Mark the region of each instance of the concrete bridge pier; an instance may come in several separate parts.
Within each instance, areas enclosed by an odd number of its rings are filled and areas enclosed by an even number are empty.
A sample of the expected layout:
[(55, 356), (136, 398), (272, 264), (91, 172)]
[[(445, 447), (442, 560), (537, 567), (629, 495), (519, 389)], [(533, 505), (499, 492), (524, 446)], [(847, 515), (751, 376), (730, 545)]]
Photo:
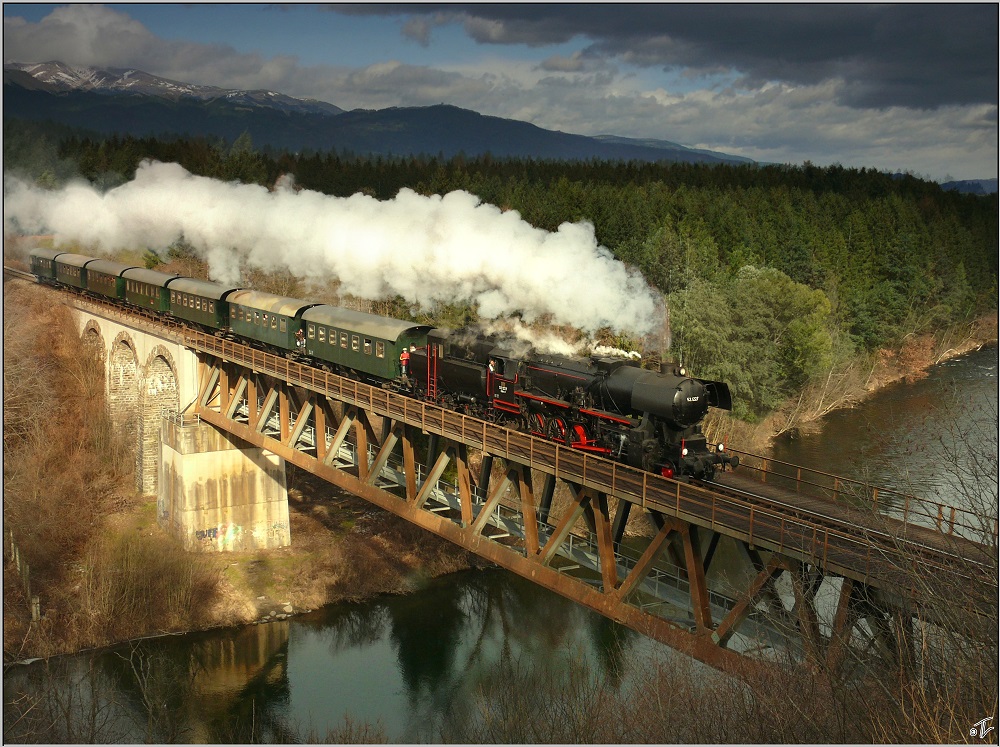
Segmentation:
[(159, 525), (176, 536), (188, 551), (250, 551), (283, 547), (291, 544), (284, 459), (265, 449), (252, 446), (192, 416), (169, 414), (162, 417), (158, 486), (157, 512)]

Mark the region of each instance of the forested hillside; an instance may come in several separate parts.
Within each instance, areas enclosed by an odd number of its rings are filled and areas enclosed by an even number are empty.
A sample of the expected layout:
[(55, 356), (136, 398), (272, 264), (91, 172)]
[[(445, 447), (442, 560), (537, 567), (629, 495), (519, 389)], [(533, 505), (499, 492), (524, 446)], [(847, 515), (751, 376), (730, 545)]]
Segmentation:
[[(665, 294), (670, 314), (672, 353), (697, 375), (729, 382), (737, 399), (736, 415), (748, 420), (759, 419), (808, 385), (885, 347), (897, 347), (909, 334), (944, 330), (996, 309), (998, 245), (997, 196), (960, 195), (918, 178), (843, 167), (668, 164), (605, 162), (575, 163), (512, 159), (363, 158), (341, 153), (277, 153), (256, 151), (245, 136), (232, 145), (205, 140), (99, 139), (7, 120), (4, 145), (5, 168), (26, 171), (40, 183), (57, 186), (77, 173), (106, 188), (130, 180), (141, 158), (178, 162), (193, 174), (270, 185), (282, 174), (293, 174), (299, 187), (339, 196), (361, 192), (389, 200), (404, 186), (426, 195), (464, 189), (488, 203), (514, 210), (536, 227), (554, 230), (562, 221), (592, 221), (598, 240), (621, 260), (639, 267), (648, 280)], [(566, 304), (586, 303), (586, 299), (566, 297)]]

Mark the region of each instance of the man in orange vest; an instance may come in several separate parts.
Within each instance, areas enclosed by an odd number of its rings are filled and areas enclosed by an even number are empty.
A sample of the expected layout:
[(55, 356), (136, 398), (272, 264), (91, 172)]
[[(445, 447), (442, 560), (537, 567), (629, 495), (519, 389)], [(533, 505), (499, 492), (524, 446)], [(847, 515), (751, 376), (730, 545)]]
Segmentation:
[(408, 365), (410, 357), (409, 349), (404, 348), (400, 355), (400, 360), (403, 376), (407, 375), (408, 371)]

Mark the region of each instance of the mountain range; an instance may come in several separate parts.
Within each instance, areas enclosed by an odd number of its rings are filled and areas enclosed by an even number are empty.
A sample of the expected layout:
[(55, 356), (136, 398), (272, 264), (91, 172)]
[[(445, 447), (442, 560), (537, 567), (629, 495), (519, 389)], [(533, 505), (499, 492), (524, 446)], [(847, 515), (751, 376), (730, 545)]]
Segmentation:
[(135, 69), (95, 69), (54, 62), (34, 64), (4, 62), (4, 116), (39, 121), (51, 121), (104, 134), (117, 133), (137, 136), (198, 135), (221, 137), (230, 143), (247, 131), (256, 147), (268, 146), (298, 152), (306, 149), (348, 151), (360, 154), (402, 155), (417, 154), (511, 157), (575, 160), (597, 159), (710, 163), (752, 163), (750, 159), (684, 146), (664, 140), (641, 140), (612, 136), (589, 137), (548, 130), (520, 121), (490, 116), (448, 105), (346, 111), (327, 102), (297, 99), (274, 91), (226, 89), (168, 80)]
[[(229, 144), (246, 131), (256, 146), (299, 152), (307, 150), (402, 156), (422, 154), (449, 158), (460, 154), (562, 160), (618, 160), (622, 161), (750, 164), (751, 159), (655, 139), (636, 139), (610, 135), (584, 136), (543, 129), (527, 122), (490, 116), (449, 105), (346, 111), (330, 103), (312, 99), (298, 99), (275, 91), (227, 89), (169, 80), (134, 69), (113, 68), (101, 69), (68, 65), (60, 62), (34, 63), (4, 62), (3, 117), (52, 122), (105, 134), (144, 136), (203, 136), (223, 138)], [(997, 193), (997, 179), (956, 181), (941, 185), (947, 189), (982, 194)]]

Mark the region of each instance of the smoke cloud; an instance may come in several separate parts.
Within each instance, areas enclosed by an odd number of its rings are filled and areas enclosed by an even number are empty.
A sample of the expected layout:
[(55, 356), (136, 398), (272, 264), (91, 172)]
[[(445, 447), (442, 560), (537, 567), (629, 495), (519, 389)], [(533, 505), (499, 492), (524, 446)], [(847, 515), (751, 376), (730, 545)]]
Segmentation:
[(482, 317), (493, 320), (518, 316), (527, 323), (544, 318), (591, 334), (604, 326), (641, 337), (662, 324), (662, 301), (636, 270), (628, 268), (597, 242), (591, 223), (563, 223), (554, 233), (532, 227), (515, 211), (504, 212), (464, 191), (426, 197), (404, 188), (394, 200), (382, 201), (360, 194), (343, 199), (293, 187), (291, 178), (283, 178), (274, 190), (192, 175), (177, 164), (144, 161), (132, 181), (103, 193), (85, 183), (75, 183), (57, 191), (45, 191), (11, 176), (4, 179), (4, 233), (52, 233), (57, 247), (73, 241), (103, 254), (124, 249), (164, 250), (182, 236), (208, 263), (212, 280), (238, 286), (241, 265), (272, 271), (285, 271), (312, 282), (341, 281), (340, 291), (373, 300), (398, 295), (427, 308), (437, 303), (475, 302)]

